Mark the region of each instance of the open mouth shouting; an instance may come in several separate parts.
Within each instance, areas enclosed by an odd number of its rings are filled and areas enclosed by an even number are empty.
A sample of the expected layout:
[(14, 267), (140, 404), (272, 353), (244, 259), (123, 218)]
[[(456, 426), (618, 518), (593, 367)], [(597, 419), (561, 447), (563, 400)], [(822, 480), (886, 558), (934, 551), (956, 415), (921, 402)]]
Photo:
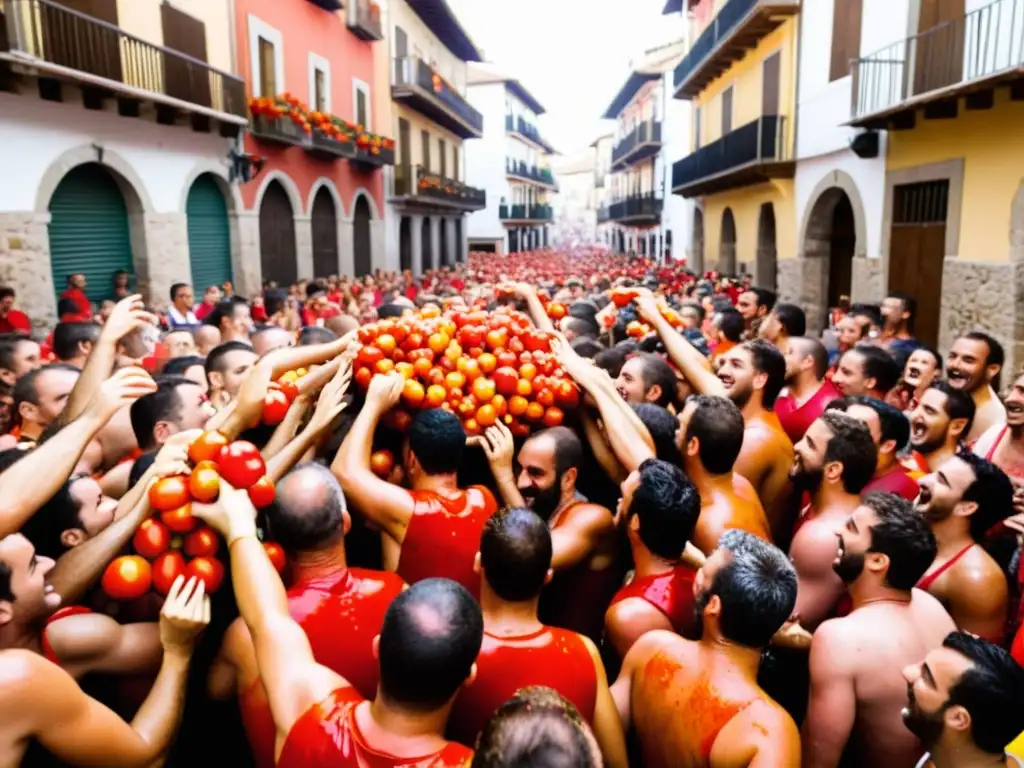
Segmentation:
[(719, 379), (726, 388), (727, 390), (731, 390), (735, 382), (734, 377), (730, 374), (722, 370), (720, 370), (717, 375)]
[(927, 426), (923, 420), (917, 419), (911, 420), (911, 440), (912, 444), (920, 444), (925, 438), (927, 434)]
[(966, 388), (969, 382), (970, 378), (969, 374), (961, 369), (957, 368), (949, 368), (947, 372), (947, 376), (950, 386), (956, 389), (962, 389)]

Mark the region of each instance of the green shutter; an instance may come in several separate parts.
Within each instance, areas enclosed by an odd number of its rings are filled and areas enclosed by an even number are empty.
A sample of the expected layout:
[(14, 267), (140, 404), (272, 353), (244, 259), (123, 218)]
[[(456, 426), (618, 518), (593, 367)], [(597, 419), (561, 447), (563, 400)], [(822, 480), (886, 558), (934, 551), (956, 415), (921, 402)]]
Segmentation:
[(49, 227), (50, 252), (54, 285), (58, 295), (65, 290), (67, 275), (84, 272), (87, 280), (87, 293), (95, 303), (110, 297), (113, 292), (112, 274), (119, 269), (134, 273), (127, 208), (120, 189), (108, 171), (98, 164), (90, 163), (72, 169), (60, 182), (50, 202), (51, 221)]
[(188, 224), (188, 236), (192, 282), (197, 301), (201, 299), (202, 294), (209, 285), (221, 285), (226, 281), (232, 280), (232, 273), (228, 213), (225, 200), (215, 180), (207, 173), (196, 179), (189, 192), (186, 209)]

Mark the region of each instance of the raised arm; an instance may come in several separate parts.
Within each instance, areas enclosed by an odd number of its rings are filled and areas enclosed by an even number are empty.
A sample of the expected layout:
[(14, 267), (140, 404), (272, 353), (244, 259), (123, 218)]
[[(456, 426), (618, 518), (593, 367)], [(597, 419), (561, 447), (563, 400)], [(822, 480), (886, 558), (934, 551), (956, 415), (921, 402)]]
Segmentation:
[(47, 630), (47, 639), (62, 667), (78, 678), (90, 673), (103, 673), (126, 674), (152, 672), (159, 668), (162, 652), (158, 625), (155, 621), (123, 624), (104, 614), (91, 613), (67, 617), (52, 624)]
[(842, 620), (833, 620), (821, 625), (813, 637), (810, 654), (810, 692), (806, 717), (803, 726), (803, 763), (806, 768), (836, 768), (839, 764), (856, 719), (856, 704), (855, 681), (851, 666), (853, 649), (848, 639), (843, 637)]
[(508, 428), (499, 420), (482, 435), (471, 438), (467, 443), (480, 446), (485, 452), (504, 506), (516, 508), (525, 506), (525, 501), (517, 485), (513, 466), (514, 454), (514, 440)]
[(515, 283), (510, 285), (505, 283), (501, 288), (512, 291), (517, 297), (526, 301), (530, 317), (538, 329), (544, 331), (552, 331), (556, 330), (552, 322), (538, 296), (536, 287), (528, 283)]
[(702, 394), (722, 396), (728, 395), (724, 386), (709, 368), (707, 359), (688, 342), (662, 315), (652, 295), (644, 290), (640, 290), (635, 302), (641, 316), (658, 334), (665, 347), (668, 356), (695, 390)]
[(628, 474), (622, 464), (615, 455), (610, 446), (606, 437), (597, 420), (589, 410), (581, 409), (580, 420), (583, 430), (595, 459), (599, 465), (614, 482), (619, 483), (623, 482)]

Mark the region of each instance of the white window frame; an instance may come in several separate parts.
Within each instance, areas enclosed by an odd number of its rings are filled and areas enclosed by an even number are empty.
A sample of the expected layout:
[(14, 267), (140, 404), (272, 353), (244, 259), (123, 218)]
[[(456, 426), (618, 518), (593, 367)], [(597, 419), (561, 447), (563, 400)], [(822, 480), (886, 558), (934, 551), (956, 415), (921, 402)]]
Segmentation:
[(309, 89), (307, 102), (311, 109), (315, 109), (316, 81), (316, 75), (318, 71), (324, 74), (325, 96), (325, 106), (323, 111), (332, 114), (332, 91), (330, 62), (325, 58), (313, 52), (308, 52), (308, 85)]
[(372, 133), (372, 124), (373, 120), (372, 111), (371, 89), (369, 84), (353, 76), (352, 81), (352, 102), (351, 113), (353, 122), (357, 122), (358, 118), (357, 111), (357, 95), (360, 91), (363, 92), (367, 106), (366, 111), (366, 116), (367, 120), (364, 126), (364, 130)]
[(275, 58), (275, 81), (280, 94), (286, 91), (283, 42), (282, 33), (253, 14), (248, 14), (249, 44), (252, 88), (254, 97), (272, 98), (279, 94), (265, 94), (261, 92), (262, 85), (261, 68), (259, 52), (259, 39), (263, 39), (274, 46)]

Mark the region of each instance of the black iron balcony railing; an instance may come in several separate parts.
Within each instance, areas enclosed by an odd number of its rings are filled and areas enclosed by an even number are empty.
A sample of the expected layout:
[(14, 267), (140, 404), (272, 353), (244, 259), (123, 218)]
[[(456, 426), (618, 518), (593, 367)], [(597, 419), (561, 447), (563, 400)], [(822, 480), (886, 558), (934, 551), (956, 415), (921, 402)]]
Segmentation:
[(545, 204), (519, 204), (507, 205), (503, 204), (499, 206), (499, 218), (504, 221), (549, 221), (553, 219), (553, 210), (552, 206)]
[(853, 124), (858, 124), (866, 117), (886, 114), (903, 107), (906, 102), (928, 102), (929, 95), (942, 96), (962, 85), (1024, 76), (1024, 0), (997, 0), (962, 16), (889, 46), (853, 63)]
[(602, 206), (597, 209), (597, 223), (604, 223), (610, 220), (610, 212), (608, 206)]
[(515, 117), (511, 115), (506, 115), (505, 122), (506, 132), (519, 135), (535, 145), (550, 153), (554, 152), (553, 148), (541, 135), (538, 129), (531, 123), (527, 121), (521, 116)]
[(395, 167), (395, 191), (397, 196), (461, 208), (467, 210), (478, 210), (486, 207), (486, 194), (484, 190), (471, 187), (460, 182), (428, 171), (419, 166), (406, 166), (400, 165)]
[(392, 86), (392, 97), (405, 102), (411, 107), (465, 139), (482, 137), (484, 117), (475, 109), (443, 78), (425, 62), (415, 55), (394, 59), (394, 78)]
[(608, 219), (612, 221), (637, 221), (660, 218), (663, 208), (664, 200), (652, 192), (630, 195), (618, 201), (612, 202), (608, 209)]
[(148, 98), (168, 106), (217, 118), (226, 115), (245, 119), (247, 106), (244, 81), (185, 54), (142, 40), (109, 23), (65, 7), (52, 0), (0, 0), (0, 58), (32, 69), (37, 73), (87, 83), (141, 99)]
[(674, 163), (672, 170), (672, 186), (675, 193), (690, 196), (751, 184), (771, 178), (792, 177), (793, 170), (787, 147), (785, 129), (785, 116), (764, 116), (727, 134)]
[(612, 159), (612, 170), (620, 170), (653, 157), (660, 151), (662, 144), (662, 124), (659, 120), (651, 119), (634, 127), (632, 131), (621, 139), (613, 150)]
[(383, 40), (383, 33), (380, 15), (380, 7), (371, 0), (349, 0), (347, 12), (347, 27), (360, 39), (368, 41), (378, 41)]
[(507, 175), (513, 177), (534, 182), (551, 187), (557, 186), (552, 173), (549, 169), (543, 168), (539, 168), (534, 165), (528, 165), (523, 161), (519, 161), (507, 157), (506, 166)]
[(673, 78), (676, 98), (692, 98), (733, 62), (743, 57), (746, 50), (754, 46), (770, 32), (781, 24), (785, 17), (799, 11), (800, 0), (728, 0), (717, 15), (704, 30), (675, 69)]
[[(344, 158), (368, 170), (386, 165), (394, 165), (394, 148), (361, 146), (353, 140), (342, 141), (325, 135), (315, 128), (308, 137), (299, 129), (297, 137), (290, 120), (281, 117), (276, 121), (268, 121), (264, 116), (259, 116), (253, 120), (252, 134), (263, 140), (304, 147), (309, 155), (326, 160)], [(282, 119), (291, 126), (281, 125)]]

